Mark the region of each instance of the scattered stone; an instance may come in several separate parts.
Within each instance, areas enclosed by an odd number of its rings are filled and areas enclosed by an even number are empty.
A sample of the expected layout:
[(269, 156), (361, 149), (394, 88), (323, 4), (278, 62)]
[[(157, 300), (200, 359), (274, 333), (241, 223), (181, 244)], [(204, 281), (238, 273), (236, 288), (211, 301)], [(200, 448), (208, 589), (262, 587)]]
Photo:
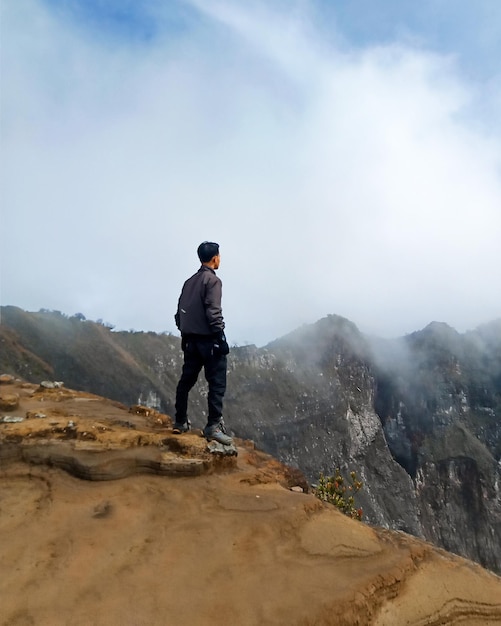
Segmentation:
[(44, 419), (48, 416), (46, 414), (41, 412), (35, 411), (28, 411), (26, 414), (26, 419)]
[(12, 416), (6, 416), (0, 419), (1, 422), (6, 423), (18, 423), (24, 421), (24, 417)]
[(223, 456), (238, 456), (238, 451), (234, 444), (228, 445), (224, 445), (216, 441), (212, 441), (207, 445), (207, 449), (211, 454), (215, 454)]
[(101, 433), (106, 432), (112, 431), (112, 429), (105, 425), (100, 423), (97, 423), (92, 427), (96, 429)]
[(64, 386), (64, 382), (60, 381), (43, 381), (40, 383), (40, 387), (46, 389), (58, 389), (63, 387)]
[(304, 489), (301, 486), (297, 485), (292, 487), (291, 486), (290, 490), (297, 493), (304, 493)]
[(1, 376), (0, 374), (0, 384), (11, 384), (15, 382), (15, 377), (11, 375), (6, 374), (2, 374)]
[(112, 504), (108, 500), (97, 505), (94, 509), (93, 518), (105, 518), (110, 516), (112, 512), (113, 508)]
[(143, 415), (147, 417), (152, 413), (154, 412), (154, 410), (148, 407), (141, 405), (131, 405), (129, 409), (129, 413), (137, 414), (139, 415)]
[(85, 431), (80, 434), (80, 438), (83, 440), (88, 441), (96, 441), (97, 439), (97, 435), (89, 431)]
[(17, 409), (19, 405), (19, 396), (16, 394), (0, 394), (0, 410), (8, 411)]

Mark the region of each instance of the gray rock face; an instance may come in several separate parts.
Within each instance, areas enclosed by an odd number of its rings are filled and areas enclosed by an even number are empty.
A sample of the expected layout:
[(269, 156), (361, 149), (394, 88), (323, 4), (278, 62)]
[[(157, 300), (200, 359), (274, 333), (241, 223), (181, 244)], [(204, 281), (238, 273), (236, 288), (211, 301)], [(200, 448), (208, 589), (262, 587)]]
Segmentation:
[(235, 366), (230, 379), (232, 390), (227, 400), (228, 420), (239, 434), (254, 439), (257, 444), (286, 463), (300, 468), (314, 484), (321, 473), (331, 475), (338, 466), (345, 475), (354, 469), (365, 486), (357, 497), (357, 503), (364, 508), (364, 519), (375, 524), (402, 530), (424, 537), (419, 518), (418, 506), (412, 480), (405, 470), (394, 460), (386, 443), (381, 421), (374, 409), (375, 381), (370, 364), (363, 357), (369, 353), (369, 346), (352, 323), (332, 315), (312, 327), (305, 328), (267, 346), (266, 352), (253, 351), (248, 359), (240, 353), (234, 356)]
[(377, 353), (376, 378), (380, 387), (375, 406), (381, 418), (390, 450), (413, 479), (422, 529), (425, 537), (449, 550), (475, 560), (497, 572), (501, 572), (501, 502), (499, 488), (501, 481), (500, 455), (501, 451), (501, 320), (464, 335), (459, 334), (445, 324), (432, 323), (422, 331), (413, 334)]
[(285, 462), (301, 468), (313, 483), (321, 472), (332, 474), (336, 466), (346, 473), (353, 469), (364, 482), (364, 490), (357, 496), (366, 520), (372, 523), (405, 531), (425, 538), (449, 550), (475, 560), (496, 571), (501, 572), (500, 432), (501, 428), (501, 335), (488, 328), (463, 336), (443, 324), (432, 324), (424, 330), (396, 342), (370, 341), (362, 336), (347, 320), (332, 316), (310, 327), (304, 328), (267, 346), (265, 351), (245, 349), (234, 355), (227, 419), (233, 428)]
[(501, 571), (501, 558), (500, 554), (501, 538), (501, 502), (499, 490), (500, 473), (494, 466), (491, 471), (482, 470), (474, 458), (465, 457), (449, 458), (436, 462), (427, 462), (419, 469), (416, 479), (416, 489), (422, 526), (426, 539), (450, 551), (470, 558), (497, 572)]

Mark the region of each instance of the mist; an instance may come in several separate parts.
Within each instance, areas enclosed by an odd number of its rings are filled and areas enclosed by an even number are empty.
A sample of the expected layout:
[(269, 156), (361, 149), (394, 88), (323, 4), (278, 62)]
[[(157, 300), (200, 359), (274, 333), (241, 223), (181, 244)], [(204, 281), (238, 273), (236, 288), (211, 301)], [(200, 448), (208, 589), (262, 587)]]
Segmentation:
[(155, 2), (145, 3), (155, 24), (154, 37), (133, 38), (84, 24), (56, 3), (21, 0), (2, 4), (2, 221), (1, 302), (32, 310), (47, 308), (107, 321), (122, 329), (175, 331), (173, 316), (183, 281), (199, 268), (195, 250), (203, 239), (220, 242), (224, 313), (230, 342), (264, 344), (301, 325), (334, 313), (350, 319), (364, 332), (387, 337), (409, 333), (435, 320), (444, 321), (461, 332), (501, 316), (501, 146), (499, 128), (500, 74), (473, 79), (454, 57), (405, 37), (381, 43), (352, 41), (334, 17), (328, 29), (312, 2), (294, 3), (292, 11), (282, 3), (180, 2), (182, 27), (173, 28), (168, 9)]

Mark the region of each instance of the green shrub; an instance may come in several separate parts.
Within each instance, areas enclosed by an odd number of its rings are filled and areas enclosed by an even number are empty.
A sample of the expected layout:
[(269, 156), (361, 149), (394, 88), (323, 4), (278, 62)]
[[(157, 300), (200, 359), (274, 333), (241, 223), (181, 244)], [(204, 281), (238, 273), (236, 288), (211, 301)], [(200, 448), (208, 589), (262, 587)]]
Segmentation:
[(321, 500), (333, 504), (345, 514), (354, 519), (362, 520), (363, 512), (361, 508), (355, 508), (354, 494), (361, 490), (363, 483), (357, 479), (356, 471), (350, 472), (351, 484), (347, 485), (345, 480), (341, 474), (338, 467), (335, 473), (332, 477), (326, 477), (322, 474), (320, 475), (319, 482), (315, 490), (315, 495)]

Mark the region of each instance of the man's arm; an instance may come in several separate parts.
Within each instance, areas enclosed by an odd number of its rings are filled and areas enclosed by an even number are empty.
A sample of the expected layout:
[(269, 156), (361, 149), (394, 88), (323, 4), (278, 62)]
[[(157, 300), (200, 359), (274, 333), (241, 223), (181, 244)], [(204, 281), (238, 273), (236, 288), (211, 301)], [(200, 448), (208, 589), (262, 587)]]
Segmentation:
[(215, 276), (211, 276), (211, 280), (207, 282), (204, 302), (207, 321), (211, 330), (215, 334), (219, 334), (224, 330), (225, 326), (221, 307), (222, 291), (222, 284), (220, 279)]

